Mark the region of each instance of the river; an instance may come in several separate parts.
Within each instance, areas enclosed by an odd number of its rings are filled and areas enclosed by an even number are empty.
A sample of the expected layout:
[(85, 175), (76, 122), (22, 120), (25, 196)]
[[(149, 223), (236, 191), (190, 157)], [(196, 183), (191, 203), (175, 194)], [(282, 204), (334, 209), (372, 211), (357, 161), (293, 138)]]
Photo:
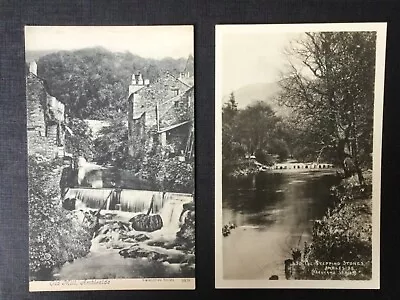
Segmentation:
[[(189, 258), (194, 262), (194, 254), (189, 254), (183, 249), (176, 249), (178, 245), (166, 246), (176, 241), (176, 236), (184, 222), (188, 212), (184, 213), (184, 205), (193, 201), (192, 196), (187, 194), (167, 193), (163, 196), (161, 192), (137, 190), (122, 190), (119, 201), (123, 210), (109, 210), (103, 209), (100, 214), (100, 219), (106, 223), (101, 226), (96, 237), (92, 239), (90, 251), (88, 255), (67, 263), (53, 271), (51, 280), (72, 280), (130, 278), (171, 278), (194, 277), (194, 263), (189, 267), (184, 267)], [(81, 218), (84, 214), (77, 212), (89, 210), (88, 205), (93, 209), (98, 210), (103, 204), (112, 190), (108, 189), (100, 189), (76, 188), (68, 190), (67, 197), (76, 197), (76, 212)], [(163, 227), (152, 232), (136, 231), (132, 229), (124, 229), (120, 224), (129, 224), (131, 218), (137, 214), (144, 213), (148, 210), (150, 203), (153, 203), (153, 209), (162, 219)], [(148, 251), (144, 257), (134, 255), (125, 258), (118, 253), (122, 249), (130, 249), (131, 246), (138, 247), (141, 252)], [(164, 255), (164, 258), (150, 258), (155, 253)], [(147, 238), (137, 240), (139, 236)]]
[(273, 275), (277, 275), (280, 279), (284, 279), (284, 260), (291, 257), (291, 249), (297, 247), (303, 247), (305, 242), (309, 242), (311, 237), (313, 221), (322, 217), (330, 204), (329, 188), (339, 182), (333, 169), (326, 171), (317, 170), (306, 172), (297, 170), (261, 172), (257, 175), (238, 180), (230, 180), (224, 179), (223, 186), (223, 224), (233, 223), (238, 226), (227, 236), (223, 238), (223, 265), (224, 279), (267, 279)]

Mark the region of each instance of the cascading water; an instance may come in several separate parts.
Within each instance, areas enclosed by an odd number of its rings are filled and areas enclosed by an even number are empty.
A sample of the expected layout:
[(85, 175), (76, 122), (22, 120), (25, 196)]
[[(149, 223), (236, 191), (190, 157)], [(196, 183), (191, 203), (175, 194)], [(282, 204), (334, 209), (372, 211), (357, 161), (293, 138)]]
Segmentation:
[(107, 198), (110, 193), (111, 193), (112, 189), (98, 189), (82, 188), (79, 188), (75, 189), (69, 189), (64, 198), (66, 199), (69, 198), (74, 198), (79, 200), (83, 203), (88, 207), (93, 209), (97, 209), (103, 206), (104, 202)]
[[(73, 188), (72, 188), (65, 194), (65, 199), (70, 198), (75, 198), (82, 202), (87, 208), (98, 209), (102, 207), (107, 210), (116, 210), (118, 203), (120, 211), (136, 213), (146, 213), (151, 205), (152, 198), (153, 200), (153, 208), (152, 213), (156, 214), (160, 214), (163, 221), (163, 227), (170, 232), (179, 230), (179, 226), (184, 220), (183, 209), (183, 205), (193, 200), (191, 194), (171, 193), (164, 193), (156, 191), (138, 190), (123, 189), (118, 197), (116, 190), (110, 189)], [(104, 203), (111, 192), (113, 192), (105, 204)]]
[(151, 204), (152, 199), (153, 197), (153, 213), (158, 213), (163, 206), (162, 192), (158, 192), (142, 190), (122, 190), (121, 195), (120, 202), (122, 211), (137, 212), (147, 212)]
[[(65, 265), (55, 274), (55, 278), (64, 279), (72, 276), (87, 279), (88, 275), (95, 278), (100, 274), (106, 276), (115, 271), (115, 277), (123, 277), (130, 276), (142, 268), (146, 272), (153, 272), (155, 268), (162, 268), (169, 272), (181, 273), (182, 268), (194, 268), (194, 255), (185, 243), (177, 238), (177, 233), (181, 230), (189, 211), (184, 209), (186, 203), (192, 202), (194, 197), (190, 194), (170, 193), (163, 193), (158, 191), (136, 190), (125, 189), (121, 190), (107, 189), (73, 188), (67, 192), (65, 199), (75, 198), (77, 204), (75, 208), (79, 215), (81, 207), (83, 212), (86, 208), (97, 209), (104, 208), (100, 222), (101, 226), (94, 236), (91, 242), (90, 254), (86, 257)], [(152, 203), (153, 210), (151, 214), (159, 214), (162, 219), (162, 228), (149, 232), (136, 231), (126, 224), (135, 214), (147, 214)], [(84, 220), (84, 212), (80, 223)], [(95, 272), (94, 276), (91, 272)]]
[(180, 224), (184, 221), (182, 213), (183, 211), (183, 205), (192, 200), (182, 201), (182, 199), (168, 199), (160, 212), (161, 217), (163, 221), (163, 225), (164, 225), (163, 229), (169, 232), (176, 232), (179, 230)]

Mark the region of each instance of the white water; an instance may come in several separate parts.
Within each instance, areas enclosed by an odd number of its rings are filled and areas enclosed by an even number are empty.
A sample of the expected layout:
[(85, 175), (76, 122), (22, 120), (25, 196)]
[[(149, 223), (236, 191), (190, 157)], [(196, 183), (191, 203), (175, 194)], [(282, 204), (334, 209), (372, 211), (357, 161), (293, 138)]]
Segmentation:
[(163, 222), (163, 228), (165, 231), (172, 232), (176, 232), (179, 230), (180, 226), (184, 221), (184, 216), (182, 215), (184, 202), (182, 200), (178, 199), (169, 199), (164, 206), (160, 212)]
[[(176, 233), (179, 229), (180, 225), (183, 224), (186, 214), (182, 214), (183, 210), (183, 205), (194, 200), (190, 194), (172, 193), (165, 193), (163, 198), (163, 192), (142, 190), (126, 190), (121, 191), (120, 203), (120, 211), (134, 213), (147, 213), (153, 198), (153, 214), (160, 214), (163, 221), (163, 226), (162, 231), (167, 234), (171, 233)], [(103, 207), (103, 211), (109, 211), (110, 203), (116, 195), (115, 192), (110, 196), (106, 204), (105, 202), (107, 198), (113, 190), (111, 189), (100, 189), (79, 188), (75, 189), (70, 189), (64, 198), (78, 198), (77, 205), (83, 205), (89, 208), (96, 209)]]

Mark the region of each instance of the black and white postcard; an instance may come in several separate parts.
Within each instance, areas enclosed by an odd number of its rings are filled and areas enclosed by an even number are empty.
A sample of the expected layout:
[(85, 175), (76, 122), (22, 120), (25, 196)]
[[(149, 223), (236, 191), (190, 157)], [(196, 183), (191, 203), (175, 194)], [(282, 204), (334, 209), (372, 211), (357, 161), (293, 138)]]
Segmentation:
[(215, 146), (216, 206), (215, 212), (216, 260), (215, 272), (217, 288), (325, 288), (348, 289), (378, 289), (380, 264), (380, 194), (382, 129), (386, 32), (386, 23), (329, 23), (325, 24), (216, 25), (216, 105)]
[(194, 49), (193, 25), (175, 26), (25, 26), (27, 128), (29, 185), (29, 291), (168, 289), (195, 289), (195, 267), (194, 138)]

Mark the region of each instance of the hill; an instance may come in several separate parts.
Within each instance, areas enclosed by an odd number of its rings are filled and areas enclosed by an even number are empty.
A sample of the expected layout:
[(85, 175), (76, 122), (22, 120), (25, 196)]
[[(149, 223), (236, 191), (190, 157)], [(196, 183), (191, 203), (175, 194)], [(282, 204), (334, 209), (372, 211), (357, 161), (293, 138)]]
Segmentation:
[[(274, 82), (272, 83), (256, 83), (247, 85), (233, 91), (239, 109), (244, 109), (245, 107), (258, 101), (262, 101), (268, 103), (278, 116), (287, 116), (290, 110), (286, 107), (279, 106), (274, 98), (280, 90), (278, 83)], [(230, 95), (224, 95), (223, 99), (223, 103), (227, 102)]]
[(140, 57), (129, 52), (112, 52), (101, 47), (95, 47), (69, 51), (59, 51), (47, 54), (39, 51), (27, 53), (26, 58), (40, 57), (36, 60), (38, 67), (38, 76), (45, 80), (51, 94), (66, 105), (70, 116), (79, 118), (101, 120), (113, 118), (117, 113), (126, 111), (126, 100), (128, 87), (133, 73), (141, 72), (146, 79), (153, 81), (165, 70), (177, 75), (185, 69), (187, 58), (176, 59), (168, 58), (158, 60)]
[(29, 63), (29, 62), (38, 60), (42, 57), (49, 54), (58, 52), (61, 51), (56, 49), (52, 49), (50, 50), (40, 50), (26, 51), (25, 54), (25, 61)]

